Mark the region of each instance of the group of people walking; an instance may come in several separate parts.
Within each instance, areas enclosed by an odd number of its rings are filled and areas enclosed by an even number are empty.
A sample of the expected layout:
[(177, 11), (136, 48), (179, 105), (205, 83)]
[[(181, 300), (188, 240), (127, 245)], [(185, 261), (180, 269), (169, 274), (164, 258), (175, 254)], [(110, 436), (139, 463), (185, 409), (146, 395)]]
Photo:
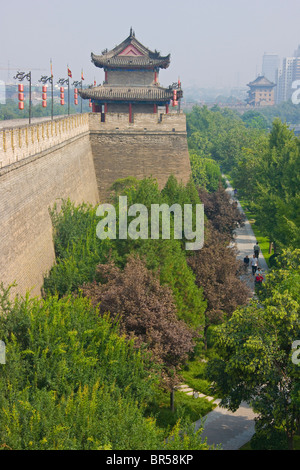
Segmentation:
[(245, 269), (247, 272), (250, 264), (252, 271), (252, 275), (255, 276), (255, 285), (261, 285), (264, 279), (261, 268), (260, 269), (258, 258), (259, 260), (260, 248), (260, 247), (258, 243), (257, 241), (253, 248), (254, 254), (253, 252), (253, 257), (250, 259), (247, 255), (244, 259), (244, 263)]

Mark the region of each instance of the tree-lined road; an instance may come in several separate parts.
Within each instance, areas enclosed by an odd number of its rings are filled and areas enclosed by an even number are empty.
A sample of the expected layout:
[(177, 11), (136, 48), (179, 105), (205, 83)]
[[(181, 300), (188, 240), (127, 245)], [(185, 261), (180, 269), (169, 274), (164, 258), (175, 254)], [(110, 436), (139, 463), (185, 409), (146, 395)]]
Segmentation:
[[(211, 446), (220, 446), (222, 450), (238, 450), (249, 441), (255, 432), (255, 423), (254, 419), (256, 415), (247, 403), (242, 403), (238, 410), (234, 413), (226, 409), (219, 406), (219, 405), (204, 418), (196, 422), (196, 429), (198, 429), (204, 424), (204, 429), (202, 437), (207, 439), (207, 443)], [(235, 244), (238, 251), (238, 259), (243, 260), (247, 254), (250, 259), (253, 255), (253, 247), (256, 241), (250, 222), (246, 219), (243, 227), (239, 227), (235, 232)], [(254, 280), (250, 270), (244, 279), (254, 294)], [(268, 270), (267, 264), (262, 254), (259, 255), (259, 263), (264, 273)], [(234, 200), (234, 191), (227, 179), (227, 191)], [(243, 212), (242, 208), (238, 200), (239, 211)]]

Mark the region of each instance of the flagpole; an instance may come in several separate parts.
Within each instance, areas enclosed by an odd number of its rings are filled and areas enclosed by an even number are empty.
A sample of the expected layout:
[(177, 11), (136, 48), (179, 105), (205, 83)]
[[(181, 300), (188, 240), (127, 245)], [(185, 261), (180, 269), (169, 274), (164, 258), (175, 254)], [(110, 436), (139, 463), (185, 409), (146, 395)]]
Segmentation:
[(54, 108), (54, 93), (53, 86), (54, 88), (53, 81), (53, 76), (52, 74), (51, 81), (51, 120), (53, 120)]
[(68, 78), (68, 115), (70, 115), (70, 78)]

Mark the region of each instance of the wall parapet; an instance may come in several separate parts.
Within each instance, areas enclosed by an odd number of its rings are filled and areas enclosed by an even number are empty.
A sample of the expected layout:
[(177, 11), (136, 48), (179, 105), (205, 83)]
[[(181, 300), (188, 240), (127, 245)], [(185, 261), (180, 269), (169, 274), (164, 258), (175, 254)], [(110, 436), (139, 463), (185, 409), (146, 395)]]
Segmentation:
[(105, 113), (105, 122), (101, 122), (101, 113), (89, 113), (89, 127), (91, 132), (101, 132), (108, 133), (106, 132), (123, 133), (121, 132), (131, 133), (140, 132), (145, 133), (149, 132), (160, 133), (176, 132), (177, 133), (186, 133), (186, 116), (182, 113), (172, 113), (168, 114), (162, 113), (135, 113), (133, 117), (133, 122), (129, 122), (129, 113)]
[(36, 124), (8, 129), (0, 130), (0, 168), (10, 165), (26, 158), (47, 150), (72, 138), (89, 132), (89, 121), (88, 114), (78, 114), (58, 119), (46, 121)]

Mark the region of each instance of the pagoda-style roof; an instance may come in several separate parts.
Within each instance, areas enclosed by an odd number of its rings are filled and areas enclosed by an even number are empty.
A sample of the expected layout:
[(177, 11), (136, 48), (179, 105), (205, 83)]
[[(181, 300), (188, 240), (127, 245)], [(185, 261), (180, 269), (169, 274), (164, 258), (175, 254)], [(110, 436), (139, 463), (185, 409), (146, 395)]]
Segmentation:
[[(89, 99), (106, 102), (114, 101), (133, 102), (137, 101), (141, 102), (158, 102), (165, 103), (173, 99), (173, 88), (164, 88), (157, 86), (145, 86), (141, 87), (137, 86), (115, 86), (103, 85), (95, 87), (81, 90), (79, 88), (78, 92), (83, 99)], [(177, 90), (177, 97), (182, 98), (182, 89)]]
[(268, 88), (272, 87), (272, 88), (276, 86), (276, 84), (267, 79), (267, 78), (263, 76), (259, 76), (253, 81), (246, 85), (250, 87), (250, 88), (255, 87), (264, 87)]
[(144, 69), (167, 68), (170, 63), (170, 54), (166, 56), (161, 56), (159, 52), (150, 50), (143, 45), (135, 38), (135, 34), (131, 28), (130, 34), (123, 42), (110, 51), (106, 50), (102, 52), (102, 55), (96, 55), (91, 53), (92, 62), (99, 68), (107, 68), (116, 69), (120, 68), (133, 69)]

